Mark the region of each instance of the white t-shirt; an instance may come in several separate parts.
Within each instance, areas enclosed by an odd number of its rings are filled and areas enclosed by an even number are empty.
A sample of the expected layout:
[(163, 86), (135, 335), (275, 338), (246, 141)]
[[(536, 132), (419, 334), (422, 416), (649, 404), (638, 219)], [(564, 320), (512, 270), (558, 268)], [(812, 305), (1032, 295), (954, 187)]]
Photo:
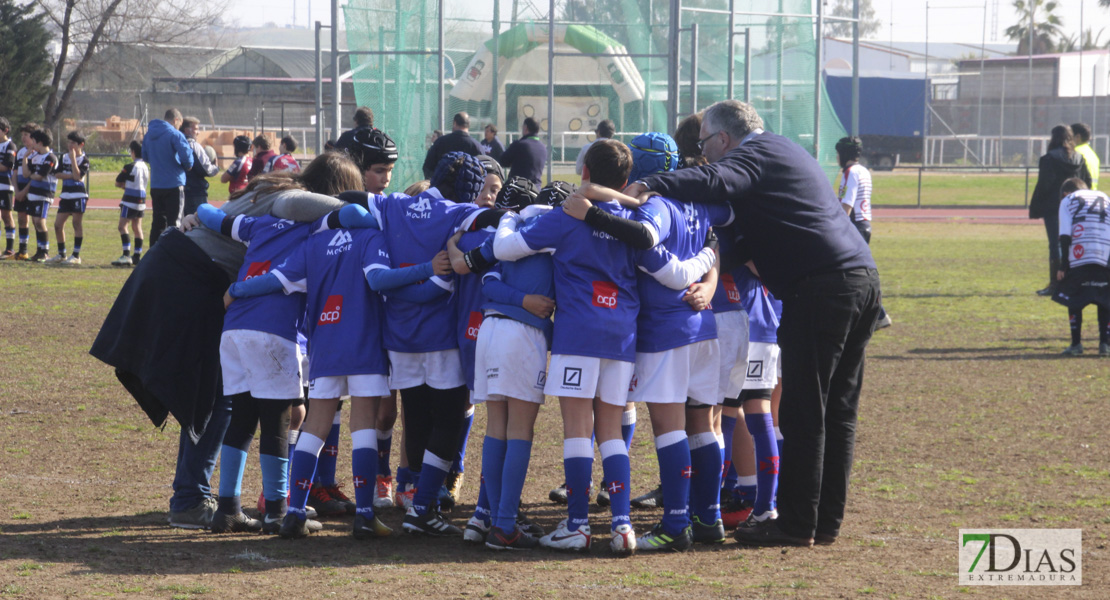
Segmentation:
[(854, 222), (865, 221), (869, 222), (872, 220), (870, 203), (872, 184), (871, 175), (867, 168), (857, 163), (843, 170), (841, 181), (838, 191), (838, 198), (842, 204), (852, 207), (851, 217)]
[(1059, 235), (1070, 235), (1072, 240), (1068, 253), (1071, 267), (1093, 264), (1105, 266), (1110, 258), (1110, 223), (1108, 219), (1107, 211), (1110, 206), (1110, 198), (1103, 192), (1088, 190), (1079, 190), (1061, 200), (1059, 212)]

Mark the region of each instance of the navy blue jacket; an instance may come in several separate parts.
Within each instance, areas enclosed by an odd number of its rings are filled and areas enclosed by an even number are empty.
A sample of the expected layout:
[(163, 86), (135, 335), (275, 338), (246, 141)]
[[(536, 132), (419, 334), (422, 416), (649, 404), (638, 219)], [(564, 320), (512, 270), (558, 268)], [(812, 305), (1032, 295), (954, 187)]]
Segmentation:
[(168, 189), (186, 185), (185, 173), (193, 166), (193, 153), (184, 135), (171, 124), (163, 120), (156, 119), (151, 121), (142, 143), (142, 158), (150, 165), (152, 189)]
[(508, 178), (519, 176), (529, 179), (538, 185), (541, 184), (543, 172), (547, 156), (547, 148), (536, 136), (526, 136), (512, 143), (501, 156), (499, 160), (502, 166), (510, 168)]
[(437, 139), (427, 153), (423, 166), (423, 172), (426, 179), (431, 178), (440, 159), (449, 152), (461, 151), (473, 156), (481, 155), (482, 151), (477, 142), (467, 131), (455, 130)]
[(839, 204), (828, 178), (816, 160), (802, 147), (780, 135), (763, 133), (734, 149), (715, 163), (652, 176), (643, 180), (650, 190), (683, 202), (729, 202), (737, 215), (734, 224), (743, 238), (743, 245), (768, 289), (777, 297), (784, 298), (798, 281), (809, 275), (858, 268), (876, 268), (869, 248)]

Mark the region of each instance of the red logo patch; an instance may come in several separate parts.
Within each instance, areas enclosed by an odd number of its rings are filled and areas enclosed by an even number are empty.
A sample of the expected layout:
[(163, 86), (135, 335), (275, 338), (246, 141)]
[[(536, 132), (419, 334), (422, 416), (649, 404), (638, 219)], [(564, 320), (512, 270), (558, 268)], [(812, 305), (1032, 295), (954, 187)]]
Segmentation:
[(476, 340), (481, 325), (483, 320), (483, 316), (481, 312), (471, 311), (469, 315), (468, 323), (465, 335), (465, 338), (471, 340)]
[(681, 472), (681, 476), (685, 479), (690, 479), (695, 472), (691, 466), (684, 467)]
[(726, 273), (721, 275), (720, 280), (726, 292), (727, 299), (731, 303), (740, 303), (741, 301), (740, 294), (733, 277), (731, 275)]
[(1082, 258), (1085, 252), (1084, 247), (1081, 245), (1077, 244), (1073, 246), (1072, 251), (1073, 256), (1076, 260)]
[(772, 456), (767, 458), (769, 459), (759, 461), (759, 471), (763, 473), (772, 474), (779, 474), (779, 464), (780, 458), (777, 456)]
[(333, 324), (340, 322), (343, 299), (342, 295), (330, 295), (327, 300), (319, 318), (318, 325)]
[(608, 485), (608, 490), (611, 495), (614, 495), (624, 491), (625, 487), (623, 483), (618, 481), (613, 481)]
[(261, 276), (266, 274), (270, 271), (271, 263), (270, 261), (265, 261), (261, 262), (251, 262), (243, 281), (249, 280), (255, 277)]
[(312, 482), (307, 479), (301, 479), (296, 481), (296, 486), (302, 490), (309, 490), (312, 486)]
[(364, 487), (366, 484), (366, 479), (362, 477), (358, 476), (354, 476), (352, 480), (353, 484), (356, 489)]
[(323, 453), (329, 456), (334, 457), (338, 457), (338, 447), (333, 445), (334, 446), (323, 446)]
[(618, 289), (615, 283), (600, 281), (593, 281), (593, 305), (596, 306), (611, 309), (616, 309), (618, 300)]

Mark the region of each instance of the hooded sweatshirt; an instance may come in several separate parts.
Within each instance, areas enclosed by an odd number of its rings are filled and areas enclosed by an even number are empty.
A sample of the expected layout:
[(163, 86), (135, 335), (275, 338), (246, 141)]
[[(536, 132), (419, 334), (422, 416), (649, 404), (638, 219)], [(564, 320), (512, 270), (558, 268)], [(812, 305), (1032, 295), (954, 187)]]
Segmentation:
[(151, 121), (142, 144), (142, 157), (151, 167), (151, 189), (163, 189), (174, 188), (185, 185), (186, 179), (185, 172), (193, 166), (193, 154), (185, 136), (170, 123), (157, 119)]
[(1079, 177), (1090, 187), (1091, 178), (1082, 155), (1074, 150), (1070, 156), (1066, 155), (1064, 148), (1056, 148), (1049, 151), (1039, 159), (1038, 179), (1030, 201), (1029, 214), (1031, 218), (1043, 218), (1048, 215), (1054, 215), (1058, 213), (1060, 200), (1060, 189), (1065, 180), (1074, 177)]

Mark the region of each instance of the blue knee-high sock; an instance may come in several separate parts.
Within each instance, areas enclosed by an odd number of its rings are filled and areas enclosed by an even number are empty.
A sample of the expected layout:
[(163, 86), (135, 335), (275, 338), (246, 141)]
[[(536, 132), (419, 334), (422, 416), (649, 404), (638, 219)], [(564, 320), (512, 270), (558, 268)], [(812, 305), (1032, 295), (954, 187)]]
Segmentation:
[(241, 493), (241, 483), (247, 459), (247, 451), (242, 449), (224, 444), (221, 449), (220, 464), (219, 497), (226, 498), (239, 497)]
[(486, 483), (484, 476), (480, 477), (479, 493), (473, 517), (480, 520), (488, 526), (492, 523), (492, 512), (488, 496)]
[(724, 447), (722, 456), (723, 460), (723, 475), (724, 479), (723, 486), (724, 490), (732, 490), (736, 484), (736, 471), (732, 467), (732, 462), (731, 458), (733, 445), (732, 441), (734, 432), (737, 422), (737, 418), (722, 415), (722, 431), (724, 443)]
[[(615, 439), (603, 442), (599, 446), (599, 450), (602, 457), (604, 484), (610, 493), (611, 525), (613, 529), (622, 524), (630, 524), (630, 467), (629, 456), (622, 439)], [(684, 501), (682, 510), (686, 510)], [(685, 465), (689, 465), (688, 460)]]
[(626, 447), (626, 451), (630, 451), (631, 446), (636, 427), (637, 417), (637, 412), (634, 404), (631, 409), (622, 413), (621, 435)]
[(460, 443), (457, 454), (451, 466), (451, 471), (457, 473), (463, 473), (465, 468), (465, 460), (466, 450), (474, 418), (474, 407), (472, 404), (466, 413), (460, 434)]
[(290, 483), (292, 480), (292, 461), (297, 443), (299, 439), (300, 430), (290, 429), (288, 440), (288, 469), (286, 479), (286, 487), (284, 495), (288, 498), (290, 491)]
[(757, 473), (757, 490), (754, 514), (761, 514), (773, 508), (773, 502), (777, 489), (779, 465), (779, 457), (774, 437), (772, 416), (768, 413), (760, 414), (745, 414), (745, 420), (749, 431), (752, 435), (755, 442)]
[(370, 519), (374, 516), (373, 503), (375, 495), (377, 471), (377, 434), (375, 430), (369, 428), (351, 432), (352, 448), (352, 480), (355, 491), (356, 513)]
[(662, 521), (664, 530), (671, 535), (677, 535), (690, 524), (687, 509), (690, 499), (692, 469), (690, 445), (685, 430), (675, 430), (656, 436), (655, 441), (659, 467), (664, 509)]
[(283, 501), (287, 498), (288, 484), (289, 459), (267, 454), (260, 454), (260, 464), (262, 475), (263, 493), (265, 500), (276, 501)]
[(776, 442), (777, 447), (780, 458), (782, 454), (783, 442), (784, 438), (779, 427), (774, 425), (774, 431)]
[(395, 483), (398, 488), (403, 485), (413, 484), (415, 481), (413, 474), (409, 467), (401, 467), (399, 466), (396, 472)]
[(424, 515), (434, 506), (439, 490), (442, 485), (451, 466), (451, 460), (436, 455), (429, 450), (425, 450), (423, 462), (413, 499), (413, 507), (418, 515)]
[(393, 433), (392, 429), (386, 430), (377, 429), (376, 433), (378, 453), (378, 459), (377, 472), (378, 476), (389, 476), (393, 473), (390, 468), (390, 463), (391, 449)]
[(590, 438), (569, 438), (564, 440), (564, 467), (568, 501), (568, 515), (567, 528), (571, 531), (575, 531), (581, 526), (589, 524), (588, 515), (590, 486), (593, 464), (593, 446)]
[(690, 436), (689, 440), (691, 459), (694, 474), (691, 480), (690, 505), (692, 516), (697, 518), (700, 522), (707, 525), (715, 523), (720, 517), (720, 506), (719, 502), (721, 485), (720, 475), (722, 468), (720, 446), (716, 437), (711, 431)]
[(529, 465), (532, 446), (532, 442), (527, 440), (513, 439), (507, 441), (507, 448), (502, 476), (501, 495), (496, 513), (496, 519), (493, 524), (507, 532), (515, 529), (522, 491)]
[(301, 518), (305, 518), (305, 506), (316, 469), (319, 456), (325, 441), (310, 433), (302, 431), (291, 461), (291, 487), (288, 512)]
[(489, 518), (492, 523), (496, 519), (502, 492), (503, 473), (507, 449), (507, 442), (487, 435), (484, 439), (482, 453), (482, 476), (485, 486), (488, 506), (490, 510)]
[(314, 482), (325, 487), (330, 487), (336, 485), (336, 474), (341, 416), (341, 411), (337, 410), (319, 459)]

